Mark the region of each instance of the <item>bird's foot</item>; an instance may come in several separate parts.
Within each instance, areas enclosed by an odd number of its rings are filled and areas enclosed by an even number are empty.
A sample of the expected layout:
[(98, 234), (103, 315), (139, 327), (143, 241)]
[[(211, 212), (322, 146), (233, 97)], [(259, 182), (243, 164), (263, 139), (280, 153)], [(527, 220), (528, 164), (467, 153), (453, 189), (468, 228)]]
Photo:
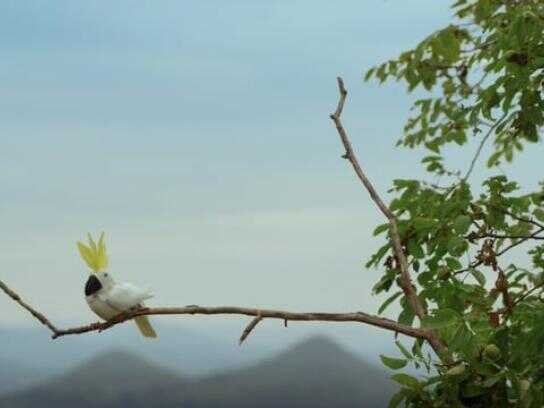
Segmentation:
[(112, 324), (117, 324), (127, 320), (127, 319), (129, 315), (127, 312), (121, 312), (108, 321), (108, 323)]

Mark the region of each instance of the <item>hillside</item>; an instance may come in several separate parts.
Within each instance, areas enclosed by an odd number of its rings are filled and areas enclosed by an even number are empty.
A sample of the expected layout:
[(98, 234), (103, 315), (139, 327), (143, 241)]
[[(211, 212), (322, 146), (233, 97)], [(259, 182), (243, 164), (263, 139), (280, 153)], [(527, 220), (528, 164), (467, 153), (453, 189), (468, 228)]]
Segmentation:
[(315, 337), (297, 345), (275, 357), (248, 368), (222, 374), (201, 381), (195, 390), (195, 406), (202, 407), (212, 406), (233, 407), (254, 407), (257, 401), (259, 407), (373, 407), (386, 406), (394, 387), (387, 378), (385, 372), (363, 361), (353, 354), (346, 351), (330, 340), (324, 337)]
[(0, 407), (36, 408), (42, 406), (96, 408), (147, 407), (255, 407), (378, 407), (385, 406), (393, 387), (383, 371), (366, 363), (328, 339), (321, 337), (313, 337), (270, 359), (245, 368), (230, 371), (196, 380), (188, 380), (177, 374), (144, 360), (133, 354), (115, 351), (102, 354), (59, 377), (42, 385), (0, 398)]
[(25, 391), (12, 394), (0, 399), (0, 407), (31, 407), (54, 406), (59, 408), (76, 406), (84, 408), (99, 407), (128, 407), (133, 406), (132, 399), (137, 399), (137, 404), (152, 403), (155, 395), (160, 397), (162, 390), (171, 387), (184, 387), (185, 381), (180, 376), (168, 370), (148, 362), (131, 353), (119, 351), (111, 351), (100, 355), (93, 359), (44, 384), (33, 387)]

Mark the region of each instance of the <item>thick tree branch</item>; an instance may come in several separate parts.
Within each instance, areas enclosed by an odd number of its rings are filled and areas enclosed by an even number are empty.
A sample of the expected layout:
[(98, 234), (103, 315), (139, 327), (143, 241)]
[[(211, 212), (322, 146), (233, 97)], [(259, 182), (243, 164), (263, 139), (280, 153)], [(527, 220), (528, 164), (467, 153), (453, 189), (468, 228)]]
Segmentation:
[(210, 307), (194, 305), (179, 307), (168, 307), (144, 308), (123, 313), (110, 321), (96, 323), (64, 329), (57, 328), (42, 314), (22, 300), (20, 296), (0, 280), (0, 288), (10, 297), (29, 312), (52, 332), (52, 338), (55, 339), (62, 336), (80, 334), (96, 331), (100, 332), (138, 316), (149, 315), (242, 315), (255, 317), (245, 330), (240, 340), (244, 340), (261, 320), (267, 318), (288, 321), (317, 321), (340, 322), (353, 322), (366, 324), (415, 338), (430, 339), (431, 333), (427, 330), (408, 326), (389, 319), (361, 312), (341, 313), (331, 313), (319, 312), (301, 313), (278, 310), (260, 309), (231, 306), (224, 306)]
[[(338, 88), (340, 96), (338, 102), (336, 110), (330, 116), (336, 128), (341, 141), (345, 150), (345, 154), (342, 157), (349, 160), (357, 176), (362, 183), (372, 199), (389, 222), (389, 227), (394, 253), (397, 259), (400, 270), (400, 274), (399, 283), (413, 311), (421, 320), (426, 313), (418, 297), (410, 277), (408, 263), (403, 249), (395, 215), (393, 213), (380, 197), (372, 184), (363, 171), (354, 152), (350, 141), (346, 131), (341, 121), (341, 117), (347, 96), (347, 91), (344, 85), (342, 78), (337, 77)], [(429, 341), (434, 349), (438, 352), (443, 348), (443, 344), (431, 334)]]

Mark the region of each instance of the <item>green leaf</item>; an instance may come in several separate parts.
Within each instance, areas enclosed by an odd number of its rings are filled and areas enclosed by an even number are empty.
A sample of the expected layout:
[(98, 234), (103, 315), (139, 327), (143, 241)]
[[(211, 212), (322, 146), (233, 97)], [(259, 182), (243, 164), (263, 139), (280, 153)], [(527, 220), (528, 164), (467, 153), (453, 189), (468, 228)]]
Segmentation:
[(540, 58), (536, 58), (533, 63), (536, 64), (534, 65), (540, 67), (544, 66), (544, 57), (538, 57)]
[(456, 61), (459, 55), (460, 51), (460, 43), (455, 34), (451, 26), (439, 32), (432, 41), (431, 44), (433, 51), (440, 56), (444, 58), (447, 63), (450, 63)]
[(399, 373), (391, 376), (392, 379), (398, 383), (409, 388), (414, 389), (419, 389), (421, 384), (420, 383), (416, 378), (407, 374), (403, 373)]
[(417, 217), (412, 220), (412, 223), (414, 227), (418, 233), (423, 233), (432, 231), (436, 225), (436, 221), (432, 220), (434, 219), (419, 217)]
[(425, 255), (422, 246), (419, 244), (414, 240), (410, 240), (407, 245), (408, 253), (417, 259), (423, 259)]
[(470, 331), (466, 326), (464, 322), (458, 326), (453, 339), (449, 345), (452, 349), (461, 351), (466, 354), (469, 352), (470, 342), (472, 335)]
[(403, 390), (401, 390), (399, 391), (393, 395), (389, 403), (388, 408), (397, 408), (402, 402), (406, 397), (406, 396)]
[(388, 367), (395, 370), (398, 369), (404, 368), (407, 364), (407, 360), (405, 359), (393, 358), (380, 354), (380, 358), (383, 364)]
[(424, 317), (423, 320), (424, 326), (428, 328), (435, 329), (445, 328), (456, 325), (459, 321), (460, 317), (459, 313), (451, 309), (443, 309), (441, 310), (437, 310), (434, 315), (429, 315)]
[(375, 71), (375, 68), (370, 68), (366, 73), (364, 77), (364, 81), (368, 81), (371, 78)]
[(403, 355), (408, 359), (412, 359), (413, 357), (409, 351), (405, 348), (399, 340), (396, 340), (395, 343)]
[(544, 222), (544, 210), (538, 208), (533, 211), (533, 214), (538, 221)]
[(455, 236), (457, 237), (452, 237), (448, 242), (448, 250), (449, 254), (455, 257), (458, 257), (462, 255), (468, 248), (468, 244), (463, 238), (459, 237)]
[(376, 236), (388, 230), (389, 228), (389, 223), (384, 223), (386, 224), (381, 224), (376, 227), (373, 232), (373, 236)]
[(403, 311), (399, 314), (398, 318), (398, 322), (406, 325), (411, 326), (415, 317), (415, 315), (409, 306), (408, 308), (403, 309)]
[(471, 224), (471, 219), (469, 216), (465, 215), (459, 215), (454, 221), (453, 227), (456, 232), (461, 235), (466, 234)]
[(448, 267), (449, 268), (453, 271), (454, 271), (458, 270), (462, 268), (462, 264), (455, 258), (451, 257), (447, 257), (445, 260)]
[(402, 295), (402, 293), (404, 292), (400, 291), (398, 292), (397, 292), (384, 301), (380, 307), (378, 311), (378, 314), (382, 314), (390, 304), (392, 304), (398, 297)]
[(393, 282), (393, 277), (389, 275), (383, 275), (379, 281), (373, 286), (372, 291), (377, 294), (383, 291), (388, 291), (390, 288)]
[(491, 167), (495, 165), (499, 164), (499, 160), (502, 154), (502, 151), (496, 151), (491, 155), (487, 161), (487, 167)]
[(479, 284), (480, 286), (484, 287), (486, 283), (486, 279), (483, 273), (477, 269), (471, 268), (469, 270), (471, 274), (472, 274)]

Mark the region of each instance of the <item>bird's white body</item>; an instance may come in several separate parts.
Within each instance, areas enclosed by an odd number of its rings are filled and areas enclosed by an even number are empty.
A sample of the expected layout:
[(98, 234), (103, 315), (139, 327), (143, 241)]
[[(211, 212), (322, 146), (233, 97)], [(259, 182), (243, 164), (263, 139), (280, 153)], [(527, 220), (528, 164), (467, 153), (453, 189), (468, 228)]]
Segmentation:
[[(108, 272), (101, 271), (91, 275), (85, 287), (86, 300), (91, 310), (97, 315), (105, 320), (109, 320), (126, 311), (144, 306), (143, 302), (153, 296), (150, 292), (129, 283), (116, 283)], [(148, 337), (155, 337), (156, 335), (149, 323), (147, 316), (140, 316), (135, 318), (141, 333)]]

